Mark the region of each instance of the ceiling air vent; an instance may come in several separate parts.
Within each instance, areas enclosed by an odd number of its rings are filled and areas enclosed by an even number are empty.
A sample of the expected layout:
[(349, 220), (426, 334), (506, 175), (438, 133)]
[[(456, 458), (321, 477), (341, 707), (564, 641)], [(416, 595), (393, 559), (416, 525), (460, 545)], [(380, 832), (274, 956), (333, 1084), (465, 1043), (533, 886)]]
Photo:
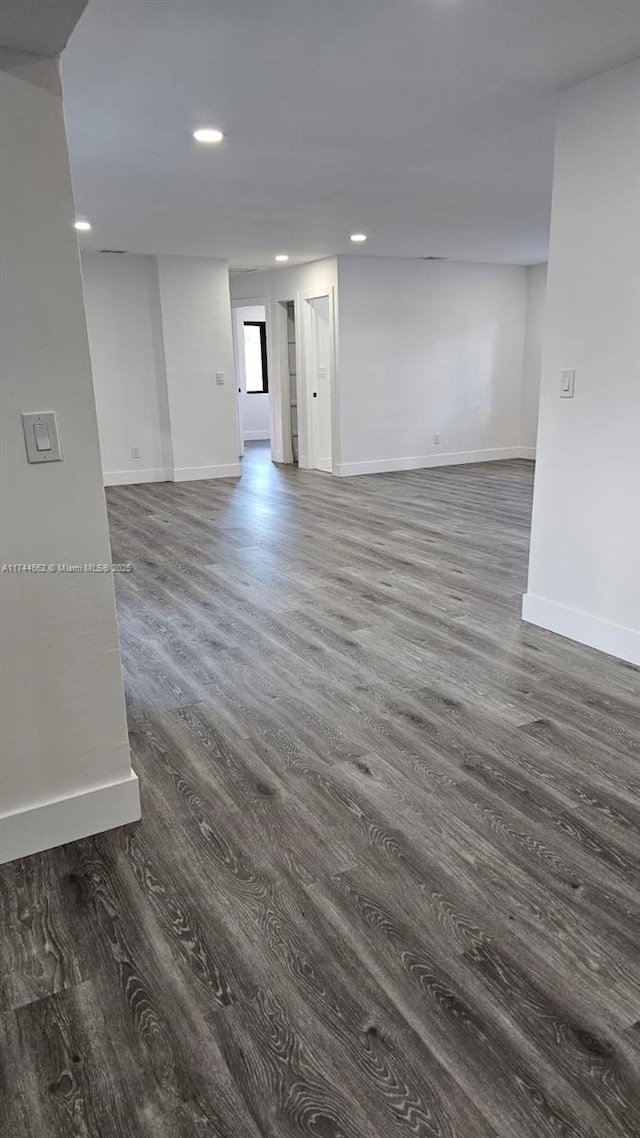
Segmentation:
[(118, 255), (126, 255), (128, 251), (119, 249), (102, 249), (98, 251), (103, 254)]
[(420, 258), (425, 261), (445, 261), (449, 258), (442, 256), (431, 255)]

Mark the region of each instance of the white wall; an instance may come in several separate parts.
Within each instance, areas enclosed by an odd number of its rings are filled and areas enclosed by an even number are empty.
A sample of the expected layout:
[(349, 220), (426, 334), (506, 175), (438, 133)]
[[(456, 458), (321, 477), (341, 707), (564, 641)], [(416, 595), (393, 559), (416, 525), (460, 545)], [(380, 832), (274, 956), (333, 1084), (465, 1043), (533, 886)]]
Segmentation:
[[(2, 456), (0, 511), (0, 563), (57, 565), (111, 562), (76, 235), (73, 229), (74, 213), (57, 60), (0, 52), (0, 152), (2, 156), (0, 314), (0, 452)], [(133, 820), (139, 813), (138, 786), (131, 771), (119, 656), (112, 577), (106, 574), (10, 573), (0, 573), (1, 661), (0, 690), (0, 862)], [(49, 465), (27, 465), (20, 413), (53, 410), (57, 417), (64, 461)]]
[(523, 374), (520, 441), (528, 457), (535, 457), (542, 368), (543, 336), (547, 277), (547, 265), (543, 264), (527, 268), (527, 311)]
[[(350, 256), (337, 259), (340, 306), (339, 375), (340, 462), (337, 473), (350, 474), (515, 456), (520, 453), (521, 397), (527, 290), (526, 269), (517, 267), (425, 262), (418, 260)], [(440, 434), (440, 445), (434, 443), (434, 434)]]
[[(88, 254), (83, 259), (84, 286), (105, 484), (238, 476), (236, 386), (227, 262), (202, 258)], [(216, 372), (224, 372), (224, 385), (216, 384)], [(131, 450), (138, 447), (141, 458), (134, 459)]]
[[(154, 257), (90, 253), (82, 257), (84, 293), (105, 484), (163, 480), (171, 477), (171, 452), (166, 409), (166, 382), (162, 352), (158, 350), (158, 338), (161, 334), (160, 321), (157, 264)], [(131, 454), (136, 447), (140, 453), (138, 459)]]
[[(278, 302), (294, 298), (299, 306), (305, 293), (332, 288), (336, 297), (336, 325), (343, 328), (342, 340), (337, 335), (338, 391), (336, 417), (342, 423), (334, 455), (337, 471), (344, 474), (523, 453), (530, 455), (535, 444), (536, 391), (544, 269), (448, 264), (354, 256), (231, 276), (234, 305), (244, 300), (267, 317), (271, 398), (253, 395), (242, 399), (244, 437), (272, 437), (272, 454), (277, 461), (290, 460), (282, 425), (288, 421), (284, 314)], [(225, 263), (191, 258), (90, 254), (84, 258), (85, 290), (105, 479), (109, 483), (174, 477), (206, 477), (238, 473), (236, 409), (230, 405), (238, 387), (229, 355), (231, 341), (227, 273)], [(215, 386), (215, 371), (225, 370), (225, 387)], [(131, 459), (131, 448), (140, 447), (140, 460)], [(441, 434), (440, 446), (433, 444), (434, 431)], [(525, 358), (525, 381), (522, 387), (522, 354)], [(525, 354), (525, 314), (529, 313)]]
[[(168, 404), (175, 480), (238, 476), (236, 383), (233, 353), (228, 269), (225, 261), (172, 256), (157, 257)], [(224, 385), (218, 386), (215, 375), (219, 372), (224, 373)]]
[(270, 436), (270, 394), (247, 393), (244, 354), (244, 330), (243, 326), (245, 321), (266, 321), (266, 306), (254, 305), (233, 308), (236, 370), (237, 387), (240, 389), (239, 404), (243, 437), (245, 441), (254, 440), (268, 440)]
[[(528, 593), (522, 610), (526, 619), (640, 665), (640, 61), (577, 86), (561, 96), (557, 136), (537, 465)], [(575, 399), (559, 399), (560, 370), (576, 368)]]

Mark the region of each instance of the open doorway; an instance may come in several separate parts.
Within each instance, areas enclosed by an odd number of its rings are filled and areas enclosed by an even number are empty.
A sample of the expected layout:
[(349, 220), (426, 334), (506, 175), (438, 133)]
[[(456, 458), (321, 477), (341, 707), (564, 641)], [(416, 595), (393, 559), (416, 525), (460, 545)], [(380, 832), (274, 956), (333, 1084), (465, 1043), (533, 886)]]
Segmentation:
[(334, 291), (330, 286), (321, 290), (296, 293), (295, 299), (253, 298), (233, 301), (233, 334), (237, 372), (238, 454), (245, 455), (245, 446), (260, 448), (262, 455), (279, 465), (293, 464), (332, 473), (337, 460), (336, 440), (338, 436), (336, 419), (335, 374)]
[(240, 456), (245, 453), (245, 444), (251, 442), (271, 443), (271, 422), (267, 317), (266, 304), (249, 304), (233, 308), (233, 326), (236, 363), (239, 451)]

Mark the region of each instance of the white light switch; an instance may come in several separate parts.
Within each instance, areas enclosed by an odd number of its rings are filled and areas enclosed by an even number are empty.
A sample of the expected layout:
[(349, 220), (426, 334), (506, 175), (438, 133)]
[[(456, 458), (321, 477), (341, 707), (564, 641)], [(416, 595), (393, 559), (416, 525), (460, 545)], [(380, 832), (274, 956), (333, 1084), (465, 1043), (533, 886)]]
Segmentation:
[(58, 461), (62, 460), (55, 413), (50, 412), (36, 414), (22, 413), (22, 420), (28, 463), (36, 463)]
[(560, 398), (574, 398), (575, 382), (575, 369), (563, 369), (561, 372), (561, 377)]
[(224, 372), (216, 372), (216, 381), (217, 385), (224, 385), (225, 380), (225, 376)]
[(47, 423), (35, 423), (33, 427), (36, 449), (39, 451), (51, 451), (51, 439), (49, 433), (49, 429)]

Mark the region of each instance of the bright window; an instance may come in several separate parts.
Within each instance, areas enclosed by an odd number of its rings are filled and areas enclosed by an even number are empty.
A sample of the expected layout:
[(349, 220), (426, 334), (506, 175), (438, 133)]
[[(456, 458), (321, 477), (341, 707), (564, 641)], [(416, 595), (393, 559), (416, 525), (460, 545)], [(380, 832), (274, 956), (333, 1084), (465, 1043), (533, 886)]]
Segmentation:
[(268, 381), (266, 335), (266, 323), (262, 321), (246, 321), (244, 325), (244, 349), (246, 390), (247, 394), (268, 392)]

